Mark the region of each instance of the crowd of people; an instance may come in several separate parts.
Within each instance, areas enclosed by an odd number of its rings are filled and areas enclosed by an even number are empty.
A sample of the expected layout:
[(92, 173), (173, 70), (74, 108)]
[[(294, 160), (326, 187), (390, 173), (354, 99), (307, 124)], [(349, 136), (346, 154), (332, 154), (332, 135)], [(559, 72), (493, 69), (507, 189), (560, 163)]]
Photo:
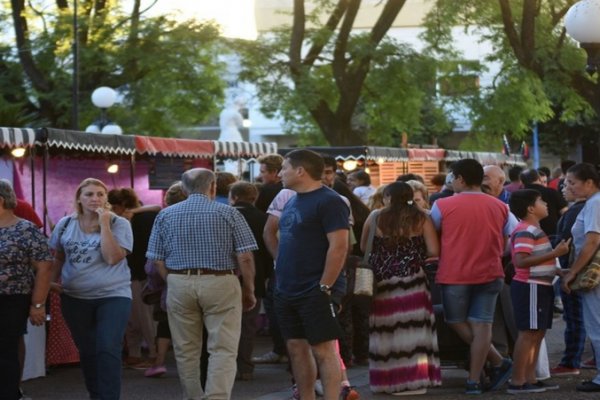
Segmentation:
[[(256, 363), (289, 363), (293, 399), (358, 400), (361, 395), (349, 381), (346, 369), (356, 365), (368, 365), (371, 392), (414, 396), (442, 384), (437, 330), (443, 322), (468, 345), (466, 395), (504, 389), (510, 394), (537, 393), (559, 388), (536, 373), (536, 366), (543, 362), (544, 337), (558, 311), (566, 321), (564, 358), (549, 371), (554, 376), (577, 375), (586, 362), (582, 357), (587, 336), (594, 351), (600, 348), (600, 288), (572, 291), (571, 284), (600, 248), (600, 177), (592, 165), (564, 162), (560, 171), (510, 168), (508, 184), (503, 168), (467, 159), (458, 161), (426, 183), (419, 174), (400, 175), (395, 183), (373, 187), (368, 171), (339, 172), (335, 159), (301, 148), (282, 156), (275, 154), (260, 157), (260, 185), (238, 180), (231, 174), (200, 168), (189, 169), (165, 193), (164, 206), (142, 205), (132, 188), (109, 189), (101, 180), (84, 179), (74, 195), (74, 212), (58, 221), (49, 239), (16, 211), (18, 202), (9, 181), (0, 180), (0, 316), (7, 324), (0, 332), (0, 399), (21, 399), (19, 345), (29, 319), (33, 325), (44, 325), (46, 297), (50, 290), (60, 293), (62, 312), (78, 350), (85, 385), (91, 399), (120, 399), (122, 366), (140, 369), (151, 379), (167, 373), (165, 358), (172, 345), (184, 399), (229, 399), (236, 380), (253, 380)], [(491, 340), (498, 295), (509, 285), (517, 337), (511, 352)], [(365, 253), (374, 276), (373, 297), (353, 295), (356, 269)], [(268, 353), (252, 357), (260, 308), (266, 312), (273, 347)], [(600, 377), (578, 384), (577, 391), (600, 392)], [(434, 286), (441, 298), (444, 320), (437, 319), (431, 299)], [(424, 266), (436, 264), (435, 281), (431, 281)]]

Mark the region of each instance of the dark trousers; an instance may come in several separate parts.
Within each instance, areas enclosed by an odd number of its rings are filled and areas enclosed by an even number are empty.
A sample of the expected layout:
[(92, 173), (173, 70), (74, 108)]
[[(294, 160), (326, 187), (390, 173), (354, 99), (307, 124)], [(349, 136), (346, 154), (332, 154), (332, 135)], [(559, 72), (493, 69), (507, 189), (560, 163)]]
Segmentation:
[(583, 312), (581, 295), (575, 291), (568, 294), (561, 290), (560, 292), (563, 305), (563, 318), (566, 324), (564, 334), (565, 348), (560, 365), (571, 368), (580, 368), (582, 354), (583, 354), (586, 337), (586, 333), (583, 320)]
[(340, 324), (344, 332), (343, 336), (340, 340), (340, 354), (346, 365), (352, 365), (353, 360), (359, 363), (368, 362), (369, 330), (369, 317), (371, 301), (371, 297), (349, 295), (347, 300), (344, 301), (341, 311), (338, 315)]
[(24, 334), (28, 317), (31, 297), (30, 295), (0, 295), (0, 321), (2, 321), (2, 326), (0, 329), (0, 400), (18, 400), (20, 396), (19, 388), (20, 380), (19, 343), (20, 337)]
[(260, 309), (261, 299), (257, 298), (256, 306), (251, 310), (242, 313), (242, 320), (240, 340), (238, 349), (237, 364), (237, 374), (253, 373), (254, 369), (254, 363), (251, 362), (257, 328), (257, 319)]
[(269, 331), (273, 341), (273, 352), (274, 352), (280, 355), (287, 355), (287, 348), (280, 329), (274, 307), (273, 293), (275, 284), (275, 277), (273, 276), (268, 282), (264, 299), (264, 307), (269, 323)]

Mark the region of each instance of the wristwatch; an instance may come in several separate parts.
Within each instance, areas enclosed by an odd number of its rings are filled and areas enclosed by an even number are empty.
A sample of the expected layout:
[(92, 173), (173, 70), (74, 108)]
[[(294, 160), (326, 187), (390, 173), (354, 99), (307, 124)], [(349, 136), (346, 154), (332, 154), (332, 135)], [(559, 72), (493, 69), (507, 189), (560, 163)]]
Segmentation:
[(40, 309), (44, 307), (45, 305), (45, 303), (35, 303), (37, 304), (32, 304), (31, 306), (36, 309)]
[(331, 291), (331, 287), (328, 285), (324, 284), (320, 284), (320, 291), (329, 294)]

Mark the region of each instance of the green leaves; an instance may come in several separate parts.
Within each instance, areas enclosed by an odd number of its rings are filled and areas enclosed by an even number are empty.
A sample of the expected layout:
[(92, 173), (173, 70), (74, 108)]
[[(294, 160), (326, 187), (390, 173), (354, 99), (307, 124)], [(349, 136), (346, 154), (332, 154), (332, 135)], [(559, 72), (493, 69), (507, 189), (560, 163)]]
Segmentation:
[(529, 0), (473, 0), (468, 2), (445, 0), (437, 0), (426, 20), (427, 32), (422, 36), (429, 44), (427, 51), (444, 57), (449, 61), (462, 59), (460, 53), (453, 47), (451, 31), (457, 25), (465, 26), (465, 30), (474, 31), (494, 49), (485, 61), (497, 67), (498, 72), (494, 79), (493, 87), (486, 88), (467, 102), (472, 111), (473, 131), (464, 147), (472, 149), (490, 140), (497, 141), (504, 134), (518, 140), (528, 137), (535, 122), (539, 123), (541, 141), (547, 150), (561, 155), (576, 138), (567, 135), (579, 135), (578, 130), (583, 124), (597, 119), (596, 115), (600, 110), (600, 105), (597, 101), (599, 87), (584, 73), (585, 55), (565, 33), (562, 24), (564, 13), (576, 0), (533, 1)]
[[(162, 136), (174, 136), (179, 128), (199, 124), (216, 113), (222, 104), (225, 84), (221, 78), (225, 67), (216, 58), (227, 51), (218, 37), (218, 27), (211, 24), (192, 21), (177, 22), (166, 17), (148, 18), (136, 11), (126, 11), (121, 7), (122, 1), (97, 2), (90, 0), (79, 0), (79, 85), (80, 130), (91, 123), (99, 116), (99, 111), (91, 103), (90, 97), (93, 90), (101, 85), (115, 88), (121, 95), (123, 102), (114, 105), (109, 111), (109, 118), (121, 125), (125, 133), (148, 134)], [(17, 126), (32, 125), (70, 128), (73, 62), (72, 49), (73, 39), (72, 8), (59, 8), (55, 3), (27, 2), (23, 14), (26, 19), (30, 41), (29, 47), (19, 49), (13, 40), (14, 32), (25, 28), (0, 12), (0, 20), (10, 24), (12, 35), (2, 36), (0, 59), (0, 73), (2, 116), (1, 125)], [(20, 52), (31, 52), (31, 63), (51, 85), (48, 90), (35, 89), (29, 69), (18, 56)], [(20, 111), (3, 113), (7, 109)]]
[[(237, 48), (242, 55), (242, 78), (256, 85), (263, 112), (268, 116), (281, 116), (285, 121), (285, 128), (288, 133), (300, 134), (300, 144), (358, 145), (364, 144), (383, 145), (400, 145), (402, 132), (408, 132), (411, 143), (430, 143), (434, 138), (443, 136), (451, 130), (451, 123), (435, 98), (435, 62), (430, 58), (417, 53), (407, 45), (388, 38), (373, 45), (370, 31), (353, 30), (346, 39), (340, 24), (334, 29), (321, 22), (331, 20), (334, 1), (323, 0), (321, 7), (311, 8), (304, 31), (303, 65), (291, 74), (289, 52), (292, 34), (288, 26), (263, 35), (254, 43), (240, 43)], [(308, 54), (316, 56), (313, 64)], [(311, 49), (319, 48), (317, 53), (311, 53)], [(345, 14), (341, 20), (352, 18)], [(383, 3), (377, 10), (383, 9)]]

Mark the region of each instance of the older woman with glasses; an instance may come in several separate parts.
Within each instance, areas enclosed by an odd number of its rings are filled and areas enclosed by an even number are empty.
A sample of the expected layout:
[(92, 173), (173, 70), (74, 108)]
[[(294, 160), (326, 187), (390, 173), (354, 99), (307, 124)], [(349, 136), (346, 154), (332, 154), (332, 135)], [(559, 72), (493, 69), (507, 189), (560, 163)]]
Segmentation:
[(52, 258), (48, 247), (47, 240), (35, 225), (28, 221), (17, 217), (13, 211), (17, 203), (16, 197), (11, 185), (6, 179), (0, 179), (0, 319), (2, 328), (0, 330), (0, 399), (16, 400), (21, 397), (19, 389), (20, 377), (20, 366), (18, 352), (20, 338), (25, 332), (28, 317), (33, 325), (42, 325), (45, 321), (45, 303), (50, 284)]

